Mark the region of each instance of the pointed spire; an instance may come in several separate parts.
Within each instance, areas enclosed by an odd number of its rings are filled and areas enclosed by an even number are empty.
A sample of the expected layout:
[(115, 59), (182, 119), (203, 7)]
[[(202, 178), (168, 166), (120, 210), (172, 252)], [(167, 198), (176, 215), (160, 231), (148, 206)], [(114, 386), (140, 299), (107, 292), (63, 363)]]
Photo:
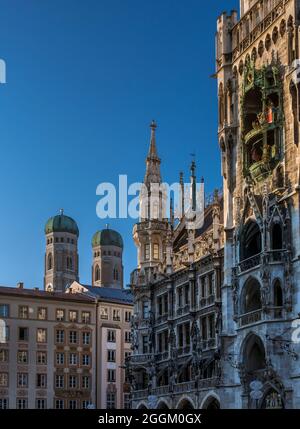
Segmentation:
[(158, 157), (156, 145), (156, 138), (155, 134), (157, 126), (156, 122), (153, 120), (150, 125), (151, 131), (150, 145), (148, 155), (146, 161), (146, 172), (144, 182), (148, 186), (152, 183), (161, 183), (160, 164), (160, 158)]
[(153, 119), (150, 125), (151, 130), (151, 134), (150, 145), (149, 150), (148, 157), (153, 158), (158, 158), (156, 146), (156, 138), (155, 133), (157, 126), (156, 122)]

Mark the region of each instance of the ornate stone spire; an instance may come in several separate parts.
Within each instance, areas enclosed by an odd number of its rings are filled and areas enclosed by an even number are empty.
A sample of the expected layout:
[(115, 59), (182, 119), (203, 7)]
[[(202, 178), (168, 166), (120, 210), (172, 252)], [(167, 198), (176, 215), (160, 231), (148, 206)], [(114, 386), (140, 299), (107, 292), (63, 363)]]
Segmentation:
[(146, 161), (146, 172), (144, 182), (148, 187), (152, 183), (161, 183), (160, 164), (160, 159), (157, 153), (155, 133), (157, 126), (154, 120), (150, 123), (151, 132), (150, 145), (148, 155)]

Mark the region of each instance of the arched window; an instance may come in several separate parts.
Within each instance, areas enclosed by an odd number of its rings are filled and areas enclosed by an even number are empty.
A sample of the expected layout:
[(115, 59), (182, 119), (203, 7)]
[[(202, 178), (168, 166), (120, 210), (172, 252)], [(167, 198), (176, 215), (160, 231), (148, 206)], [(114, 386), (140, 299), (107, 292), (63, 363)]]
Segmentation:
[(258, 225), (255, 221), (249, 221), (244, 227), (241, 236), (241, 260), (245, 260), (261, 253), (261, 234), (260, 229)]
[(95, 281), (99, 281), (100, 279), (100, 269), (98, 265), (96, 265), (95, 270)]
[(72, 257), (69, 257), (69, 269), (72, 270), (73, 268), (73, 261)]
[(282, 237), (282, 229), (280, 224), (279, 223), (275, 223), (272, 228), (272, 236), (271, 234), (272, 242), (272, 249), (275, 250), (280, 250), (283, 248)]
[(258, 336), (253, 334), (248, 339), (244, 349), (244, 358), (243, 358), (246, 368), (247, 372), (252, 372), (260, 370), (265, 368), (266, 364), (265, 355), (265, 350), (264, 345), (262, 341)]
[(219, 95), (218, 93), (219, 99), (219, 126), (221, 126), (224, 124), (225, 116), (224, 96), (223, 84), (221, 83), (220, 83), (219, 90)]
[(248, 313), (253, 312), (262, 308), (260, 288), (260, 284), (256, 279), (252, 278), (250, 278), (244, 287), (242, 294), (242, 298), (241, 309), (243, 314), (247, 314)]
[(283, 305), (283, 296), (281, 284), (279, 280), (276, 280), (274, 284), (274, 306), (277, 307), (282, 307)]
[(51, 270), (53, 267), (53, 263), (52, 254), (50, 254), (52, 253), (48, 254), (47, 263), (47, 270)]

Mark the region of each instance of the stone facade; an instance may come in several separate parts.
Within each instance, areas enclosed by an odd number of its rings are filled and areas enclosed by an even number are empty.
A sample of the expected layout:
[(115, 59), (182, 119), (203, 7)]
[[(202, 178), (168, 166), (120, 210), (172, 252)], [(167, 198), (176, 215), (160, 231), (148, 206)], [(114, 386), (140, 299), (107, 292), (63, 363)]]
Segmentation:
[[(219, 408), (218, 386), (220, 382), (221, 296), (223, 256), (222, 195), (216, 192), (212, 201), (206, 206), (203, 225), (200, 229), (194, 230), (186, 228), (186, 220), (183, 215), (176, 227), (172, 218), (172, 206), (170, 219), (166, 218), (162, 209), (165, 205), (163, 192), (159, 192), (151, 199), (153, 190), (152, 183), (161, 184), (160, 163), (157, 153), (155, 138), (156, 125), (152, 122), (150, 147), (146, 162), (145, 192), (151, 204), (161, 208), (157, 211), (148, 205), (147, 216), (142, 215), (139, 223), (135, 225), (133, 234), (138, 250), (138, 268), (131, 274), (131, 286), (134, 297), (133, 340), (133, 354), (127, 363), (128, 373), (132, 387), (132, 408), (199, 408), (203, 406), (210, 408)], [(191, 167), (191, 189), (196, 182), (194, 161)], [(141, 199), (145, 197), (142, 192)]]
[[(134, 239), (138, 247), (138, 267), (131, 280), (135, 306), (133, 353), (128, 365), (133, 387), (133, 408), (300, 408), (299, 363), (300, 345), (291, 340), (300, 314), (299, 263), (300, 244), (299, 237), (299, 110), (299, 79), (298, 75), (300, 2), (293, 0), (241, 0), (240, 5), (241, 19), (234, 10), (228, 16), (225, 12), (218, 18), (216, 41), (216, 74), (218, 85), (218, 104), (219, 114), (218, 137), (221, 154), (223, 182), (223, 196), (206, 207), (204, 228), (195, 232), (189, 230), (183, 218), (175, 228), (172, 219), (143, 219), (134, 227)], [(155, 181), (161, 183), (158, 158), (151, 144), (147, 164), (147, 171), (153, 167)], [(211, 274), (213, 279), (203, 289), (213, 283), (212, 294), (202, 295), (202, 276)], [(163, 252), (153, 261), (154, 243), (162, 247)], [(213, 319), (202, 322), (207, 315)], [(147, 262), (142, 258), (147, 250)]]
[[(224, 181), (224, 225), (225, 235), (224, 258), (224, 282), (222, 288), (222, 302), (223, 324), (222, 336), (224, 387), (227, 393), (220, 405), (225, 408), (299, 408), (299, 366), (297, 360), (300, 345), (292, 343), (292, 323), (298, 316), (300, 307), (299, 294), (299, 120), (299, 102), (294, 60), (299, 58), (298, 31), (300, 2), (289, 0), (276, 1), (241, 1), (242, 16), (239, 21), (235, 12), (230, 15), (223, 13), (217, 21), (217, 69), (219, 108), (219, 141), (222, 157), (222, 169)], [(261, 393), (254, 395), (252, 381), (257, 381)]]

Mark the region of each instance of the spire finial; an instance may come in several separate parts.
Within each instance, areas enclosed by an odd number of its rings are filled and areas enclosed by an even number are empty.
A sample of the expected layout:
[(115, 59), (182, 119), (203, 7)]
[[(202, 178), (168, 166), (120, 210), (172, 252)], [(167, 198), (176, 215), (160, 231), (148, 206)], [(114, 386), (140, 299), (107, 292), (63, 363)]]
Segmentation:
[(62, 207), (59, 211), (61, 216), (64, 214), (64, 210)]
[(106, 223), (106, 229), (109, 229), (109, 223)]
[(156, 122), (153, 119), (150, 125), (151, 131), (151, 135), (149, 153), (149, 157), (156, 157), (157, 159), (157, 151), (156, 146), (155, 133), (157, 126)]

